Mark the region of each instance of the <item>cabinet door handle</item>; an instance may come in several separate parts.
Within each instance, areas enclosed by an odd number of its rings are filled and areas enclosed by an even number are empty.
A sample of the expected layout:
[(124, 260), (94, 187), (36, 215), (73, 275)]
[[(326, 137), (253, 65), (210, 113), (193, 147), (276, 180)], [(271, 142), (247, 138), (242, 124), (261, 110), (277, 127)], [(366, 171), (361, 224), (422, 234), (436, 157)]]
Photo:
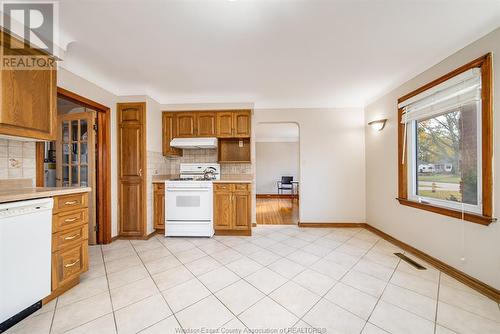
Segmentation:
[(80, 260), (78, 259), (76, 260), (72, 263), (64, 265), (65, 268), (68, 268), (73, 266), (77, 264)]
[(69, 218), (64, 220), (66, 221), (64, 222), (69, 222), (67, 223), (72, 222), (73, 222), (77, 220), (77, 218)]
[(75, 200), (73, 201), (67, 201), (63, 204), (68, 205), (73, 205), (77, 203), (77, 201)]
[(75, 235), (64, 238), (64, 240), (70, 240), (74, 239), (80, 235), (79, 233), (77, 234), (75, 234)]
[(143, 173), (142, 168), (140, 168), (138, 174), (139, 172), (139, 176), (142, 177)]

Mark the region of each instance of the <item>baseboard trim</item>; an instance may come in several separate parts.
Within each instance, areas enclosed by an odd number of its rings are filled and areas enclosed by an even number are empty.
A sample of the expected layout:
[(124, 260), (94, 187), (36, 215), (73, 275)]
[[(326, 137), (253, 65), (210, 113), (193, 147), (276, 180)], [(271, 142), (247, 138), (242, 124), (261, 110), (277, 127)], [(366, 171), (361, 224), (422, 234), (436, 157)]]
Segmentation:
[(215, 235), (218, 236), (251, 236), (252, 234), (251, 228), (247, 230), (215, 230)]
[(299, 195), (297, 194), (256, 194), (256, 198), (278, 198), (299, 199)]
[(73, 279), (69, 281), (64, 285), (59, 287), (55, 290), (48, 296), (42, 299), (42, 305), (46, 304), (52, 300), (58, 297), (67, 291), (74, 287), (80, 283), (80, 276), (78, 276)]
[(500, 303), (500, 290), (497, 289), (463, 272), (453, 267), (410, 245), (403, 242), (380, 230), (368, 224), (364, 224), (366, 229), (376, 234), (382, 238), (394, 244), (404, 250), (409, 252), (430, 264), (442, 272), (454, 278), (460, 282), (493, 300), (498, 303)]
[(155, 231), (154, 231), (149, 234), (142, 236), (123, 236), (119, 235), (112, 238), (112, 242), (116, 240), (148, 240), (152, 237), (158, 233)]
[(299, 222), (298, 225), (299, 227), (310, 228), (364, 228), (366, 224), (364, 223), (348, 222), (330, 223), (308, 222)]

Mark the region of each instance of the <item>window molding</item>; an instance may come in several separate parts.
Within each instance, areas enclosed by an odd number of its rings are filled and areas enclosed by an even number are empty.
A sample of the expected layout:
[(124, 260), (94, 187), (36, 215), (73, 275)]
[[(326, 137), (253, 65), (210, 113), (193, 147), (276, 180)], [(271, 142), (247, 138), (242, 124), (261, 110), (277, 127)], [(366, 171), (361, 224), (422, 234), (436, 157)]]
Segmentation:
[(488, 53), (454, 70), (399, 98), (397, 102), (398, 104), (431, 88), (461, 73), (473, 68), (481, 68), (481, 74), (482, 89), (481, 94), (481, 116), (482, 122), (481, 126), (482, 148), (481, 153), (482, 165), (481, 163), (482, 179), (482, 214), (476, 214), (468, 212), (462, 213), (461, 211), (425, 203), (416, 202), (408, 198), (408, 159), (402, 159), (405, 151), (403, 148), (404, 142), (404, 126), (401, 122), (403, 113), (403, 108), (398, 108), (398, 195), (397, 199), (400, 204), (448, 216), (483, 225), (488, 225), (497, 219), (492, 217), (493, 203), (493, 177), (492, 173), (493, 153), (493, 103), (492, 58), (492, 54)]

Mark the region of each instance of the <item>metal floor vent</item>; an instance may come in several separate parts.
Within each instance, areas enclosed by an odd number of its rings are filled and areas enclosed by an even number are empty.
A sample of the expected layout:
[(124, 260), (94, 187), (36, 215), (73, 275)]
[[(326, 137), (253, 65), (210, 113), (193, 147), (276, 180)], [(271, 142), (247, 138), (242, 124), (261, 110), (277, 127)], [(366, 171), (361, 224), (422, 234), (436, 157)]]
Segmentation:
[(398, 252), (393, 254), (397, 256), (401, 259), (414, 267), (419, 270), (426, 270), (426, 268), (420, 264), (403, 254)]

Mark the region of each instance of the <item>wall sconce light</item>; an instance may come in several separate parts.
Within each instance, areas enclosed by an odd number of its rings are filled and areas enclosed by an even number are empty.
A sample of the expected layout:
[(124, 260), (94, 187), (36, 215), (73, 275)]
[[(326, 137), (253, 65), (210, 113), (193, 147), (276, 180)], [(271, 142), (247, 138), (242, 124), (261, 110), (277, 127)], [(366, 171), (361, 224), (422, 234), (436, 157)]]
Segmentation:
[(384, 128), (387, 121), (387, 119), (378, 119), (380, 120), (375, 120), (368, 123), (369, 127), (370, 125), (372, 129), (376, 131), (380, 131)]

